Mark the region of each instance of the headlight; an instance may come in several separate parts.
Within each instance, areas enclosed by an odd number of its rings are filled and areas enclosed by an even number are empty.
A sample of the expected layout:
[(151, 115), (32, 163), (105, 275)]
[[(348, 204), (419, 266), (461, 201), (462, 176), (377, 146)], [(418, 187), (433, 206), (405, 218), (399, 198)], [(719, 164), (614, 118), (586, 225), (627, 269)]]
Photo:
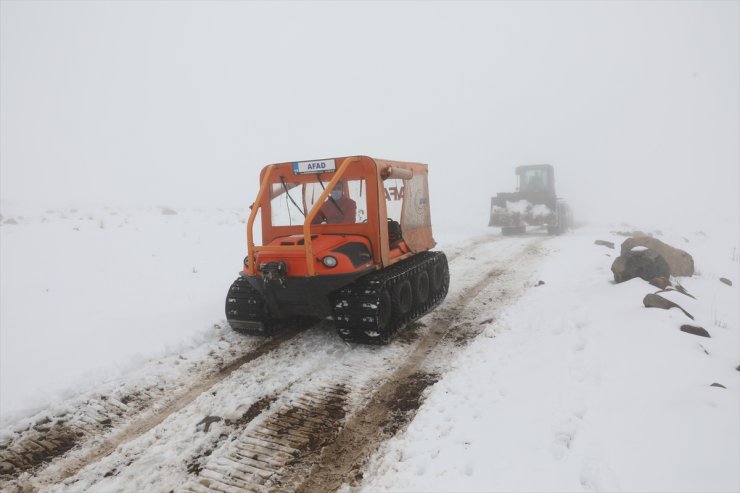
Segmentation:
[(250, 257), (246, 256), (243, 261), (244, 265), (248, 267), (249, 265), (249, 258)]
[(332, 256), (325, 256), (322, 260), (322, 262), (326, 267), (331, 268), (335, 267), (338, 263), (336, 258)]

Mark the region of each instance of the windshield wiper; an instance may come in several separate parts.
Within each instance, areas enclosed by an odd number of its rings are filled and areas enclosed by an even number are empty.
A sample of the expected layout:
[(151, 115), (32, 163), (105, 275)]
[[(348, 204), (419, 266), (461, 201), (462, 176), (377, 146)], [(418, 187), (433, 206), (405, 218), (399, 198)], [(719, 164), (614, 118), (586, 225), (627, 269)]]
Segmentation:
[(304, 217), (306, 216), (305, 212), (301, 209), (295, 201), (290, 194), (284, 179), (281, 175), (280, 180), (283, 186), (283, 188), (287, 196), (290, 200)]
[[(341, 214), (344, 215), (344, 213), (338, 204), (333, 197), (329, 194), (328, 198)], [(325, 187), (322, 180), (321, 179), (319, 174), (316, 174), (317, 179), (321, 186), (324, 191)]]

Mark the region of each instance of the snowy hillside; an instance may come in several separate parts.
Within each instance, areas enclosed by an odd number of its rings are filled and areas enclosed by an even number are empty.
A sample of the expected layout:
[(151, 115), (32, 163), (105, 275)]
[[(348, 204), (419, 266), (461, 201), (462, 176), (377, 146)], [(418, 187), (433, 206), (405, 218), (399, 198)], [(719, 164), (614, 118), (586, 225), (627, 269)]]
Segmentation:
[[(657, 237), (694, 255), (698, 275), (678, 280), (695, 299), (676, 292), (665, 295), (691, 313), (712, 338), (698, 337), (678, 330), (690, 321), (681, 311), (644, 308), (642, 298), (658, 289), (639, 279), (615, 285), (610, 270), (627, 226), (585, 226), (562, 237), (549, 237), (534, 229), (527, 237), (502, 237), (492, 229), (474, 226), (440, 226), (434, 234), (450, 260), (451, 290), (444, 304), (387, 347), (370, 348), (343, 343), (325, 323), (264, 348), (261, 339), (237, 336), (224, 324), (223, 297), (243, 258), (244, 210), (80, 208), (32, 208), (3, 203), (0, 242), (1, 442), (12, 450), (31, 434), (70, 419), (85, 430), (50, 467), (30, 469), (5, 485), (64, 491), (131, 491), (176, 489), (198, 491), (229, 457), (229, 446), (218, 437), (248, 432), (310, 389), (342, 385), (345, 431), (354, 427), (353, 417), (373, 408), (373, 395), (417, 357), (416, 374), (426, 374), (417, 403), (407, 408), (396, 426), (379, 430), (357, 472), (339, 489), (356, 491), (738, 491), (740, 467), (740, 370), (738, 239), (736, 230), (653, 232)], [(254, 421), (234, 425), (247, 407), (256, 411)], [(270, 476), (293, 485), (284, 468)], [(594, 244), (595, 239), (615, 242), (617, 250)], [(217, 416), (209, 428), (200, 423), (206, 416)], [(331, 441), (326, 441), (323, 455), (331, 454)]]

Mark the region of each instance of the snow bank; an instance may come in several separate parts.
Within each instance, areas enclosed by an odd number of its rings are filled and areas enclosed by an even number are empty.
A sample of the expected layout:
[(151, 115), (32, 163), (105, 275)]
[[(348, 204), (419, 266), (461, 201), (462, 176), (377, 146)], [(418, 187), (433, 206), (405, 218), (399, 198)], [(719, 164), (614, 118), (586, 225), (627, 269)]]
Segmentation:
[[(583, 230), (551, 241), (552, 255), (540, 274), (544, 284), (532, 289), (457, 358), (456, 367), (436, 384), (408, 430), (388, 443), (373, 459), (361, 491), (736, 491), (740, 490), (739, 389), (740, 339), (738, 335), (738, 259), (730, 254), (735, 243), (712, 242), (700, 233), (687, 239), (682, 247), (692, 252), (702, 274), (681, 281), (697, 301), (678, 293), (666, 295), (696, 316), (694, 323), (676, 309), (668, 311), (643, 308), (642, 297), (658, 289), (639, 279), (615, 285), (609, 268), (618, 251), (592, 244), (597, 238), (621, 243), (622, 237), (597, 230)], [(679, 331), (681, 323), (702, 325), (713, 335), (709, 340)], [(734, 278), (733, 288), (719, 282), (718, 273)]]

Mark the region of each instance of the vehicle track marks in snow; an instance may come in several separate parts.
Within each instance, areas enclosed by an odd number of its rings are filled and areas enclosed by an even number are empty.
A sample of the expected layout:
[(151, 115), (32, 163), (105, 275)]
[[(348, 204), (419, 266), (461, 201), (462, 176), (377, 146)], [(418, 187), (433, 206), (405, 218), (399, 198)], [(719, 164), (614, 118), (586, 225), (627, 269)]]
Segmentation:
[(316, 459), (322, 448), (334, 438), (345, 415), (345, 397), (347, 390), (344, 385), (321, 388), (314, 392), (308, 392), (281, 407), (278, 411), (257, 422), (228, 444), (228, 449), (205, 464), (194, 479), (184, 486), (182, 491), (190, 493), (217, 491), (229, 492), (246, 491), (261, 492), (273, 489), (284, 490), (280, 479), (294, 464), (309, 462)]
[[(198, 468), (190, 471), (196, 475), (184, 486), (184, 491), (199, 493), (207, 491), (233, 492), (334, 491), (348, 480), (355, 482), (361, 478), (363, 464), (377, 447), (408, 424), (423, 401), (424, 391), (439, 378), (437, 373), (423, 367), (440, 346), (450, 347), (440, 352), (451, 354), (483, 328), (470, 322), (478, 312), (469, 308), (482, 293), (505, 302), (519, 291), (510, 287), (502, 290), (494, 282), (504, 275), (518, 280), (518, 273), (506, 267), (537, 253), (540, 241), (524, 245), (508, 244), (508, 260), (482, 258), (475, 266), (470, 262), (477, 248), (466, 252), (470, 274), (461, 279), (451, 299), (422, 321), (408, 340), (398, 341), (410, 345), (402, 359), (391, 360), (387, 369), (369, 380), (359, 375), (366, 375), (371, 358), (363, 357), (344, 362), (341, 366), (328, 365), (326, 374), (315, 373), (313, 377), (296, 383), (292, 390), (242, 430), (227, 432), (228, 438), (198, 461)], [(361, 349), (380, 355), (384, 349)], [(295, 391), (298, 397), (289, 397)]]
[(503, 240), (503, 237), (490, 233), (470, 239), (468, 242), (461, 246), (454, 246), (444, 250), (448, 260), (448, 262), (451, 262), (463, 254), (468, 253), (482, 245), (491, 243), (491, 242)]
[[(437, 376), (424, 371), (423, 367), (429, 356), (442, 341), (451, 335), (452, 331), (461, 326), (454, 324), (483, 291), (491, 287), (491, 282), (506, 273), (500, 264), (495, 262), (473, 285), (462, 290), (451, 303), (445, 303), (437, 311), (430, 324), (430, 329), (404, 363), (376, 392), (366, 406), (352, 415), (332, 442), (323, 451), (320, 463), (310, 470), (306, 468), (297, 471), (292, 478), (286, 478), (277, 491), (293, 490), (300, 493), (337, 491), (346, 481), (355, 482), (361, 478), (364, 464), (377, 447), (409, 423), (422, 403), (424, 390), (437, 381)], [(517, 260), (538, 254), (541, 240), (528, 245), (506, 264), (513, 265)], [(467, 330), (470, 340), (483, 329), (472, 324)], [(504, 298), (514, 298), (519, 293), (508, 293)]]
[(163, 398), (163, 394), (153, 387), (126, 394), (119, 399), (108, 396), (87, 399), (84, 403), (84, 407), (75, 413), (64, 413), (44, 417), (38, 420), (17, 438), (0, 445), (0, 486), (25, 472), (29, 472), (65, 453), (96, 435), (100, 434), (147, 408), (156, 399)]
[[(422, 402), (425, 389), (437, 381), (438, 375), (420, 367), (450, 331), (459, 333), (464, 331), (456, 321), (465, 315), (468, 305), (504, 272), (501, 261), (495, 260), (478, 264), (453, 297), (452, 305), (435, 316), (429, 325), (419, 323), (414, 329), (414, 336), (397, 342), (408, 347), (401, 358), (394, 358), (381, 366), (385, 369), (378, 373), (368, 372), (368, 366), (374, 358), (379, 363), (390, 348), (369, 348), (358, 346), (356, 350), (371, 353), (362, 357), (345, 359), (340, 365), (331, 364), (309, 378), (296, 381), (270, 408), (242, 429), (223, 430), (223, 439), (196, 458), (187, 469), (195, 476), (184, 485), (184, 491), (193, 492), (216, 491), (226, 492), (245, 491), (268, 492), (335, 488), (345, 480), (345, 471), (340, 471), (335, 484), (328, 486), (323, 482), (303, 483), (313, 468), (320, 469), (327, 464), (349, 460), (349, 464), (363, 464), (368, 454), (379, 444), (406, 426)], [(345, 446), (339, 448), (336, 456), (326, 453), (340, 442), (347, 426), (352, 426), (352, 440), (345, 440)], [(531, 247), (519, 251), (518, 245), (510, 245), (515, 251), (507, 256), (517, 258), (531, 253)], [(456, 339), (448, 345), (458, 347), (462, 344)], [(352, 473), (361, 474), (358, 468), (348, 468)], [(345, 413), (351, 413), (354, 417), (346, 418)], [(372, 445), (364, 449), (364, 441)]]
[[(28, 474), (87, 440), (93, 439), (109, 428), (114, 420), (123, 425), (96, 444), (61, 460), (54, 470), (43, 482), (47, 484), (59, 482), (75, 474), (86, 466), (99, 460), (109, 454), (121, 444), (135, 439), (158, 425), (169, 416), (184, 408), (205, 391), (225, 379), (243, 365), (275, 349), (298, 334), (302, 329), (297, 327), (266, 340), (252, 350), (224, 366), (215, 373), (201, 380), (178, 396), (163, 403), (164, 395), (142, 397), (135, 395), (122, 399), (133, 405), (105, 397), (87, 404), (86, 408), (69, 420), (62, 417), (56, 418), (47, 425), (42, 422), (11, 443), (3, 445), (0, 449), (0, 484), (3, 488), (13, 486), (19, 491), (36, 491), (37, 487), (28, 482)], [(150, 409), (143, 417), (124, 424), (126, 419), (130, 420), (144, 409)]]
[[(506, 305), (530, 284), (527, 279), (531, 256), (536, 255), (544, 238), (506, 239), (484, 235), (449, 254), (455, 277), (446, 302), (403, 332), (388, 347), (376, 348), (343, 344), (327, 333), (330, 324), (322, 323), (307, 332), (298, 327), (269, 340), (250, 339), (249, 352), (222, 367), (225, 353), (216, 352), (200, 371), (195, 384), (184, 382), (181, 393), (162, 396), (155, 393), (132, 396), (108, 428), (83, 424), (106, 416), (91, 415), (80, 421), (82, 429), (93, 430), (63, 457), (56, 457), (49, 467), (28, 470), (6, 485), (22, 492), (56, 485), (56, 491), (103, 488), (124, 492), (133, 487), (171, 490), (177, 484), (189, 491), (334, 491), (348, 479), (356, 483), (368, 458), (383, 442), (406, 427), (423, 401), (425, 390), (436, 382), (453, 356), (487, 325), (477, 319), (486, 303)], [(165, 477), (151, 472), (152, 449), (176, 450), (177, 459), (162, 465)], [(139, 420), (124, 408), (143, 402)], [(198, 436), (185, 438), (192, 426)], [(295, 367), (295, 357), (301, 357), (300, 371)], [(328, 358), (315, 353), (326, 349)]]

